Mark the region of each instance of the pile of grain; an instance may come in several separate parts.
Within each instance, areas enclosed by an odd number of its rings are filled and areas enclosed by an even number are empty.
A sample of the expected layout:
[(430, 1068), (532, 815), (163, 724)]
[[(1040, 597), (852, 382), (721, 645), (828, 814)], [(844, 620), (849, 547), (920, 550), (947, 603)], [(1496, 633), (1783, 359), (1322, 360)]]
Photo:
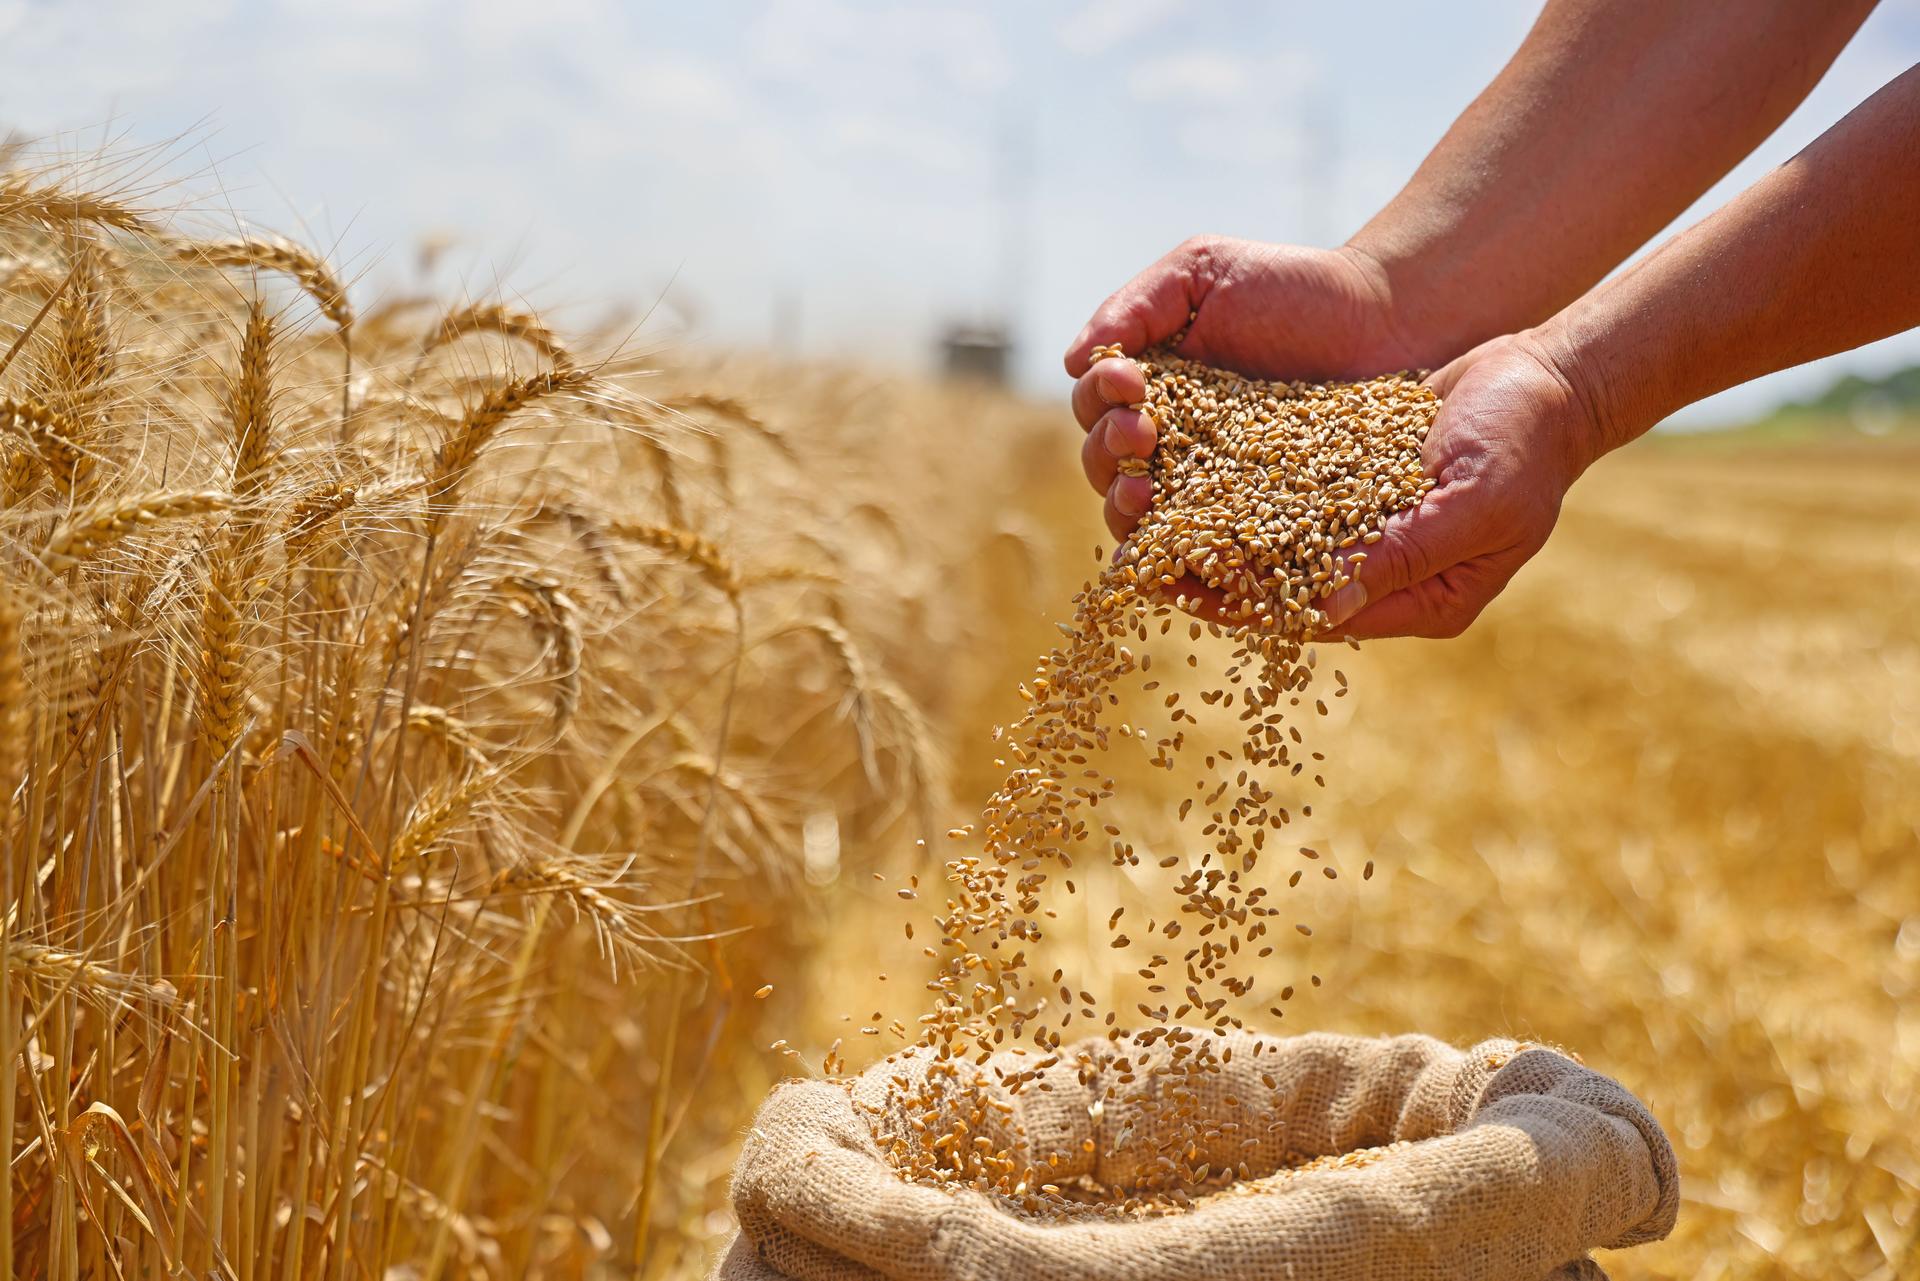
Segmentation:
[[(1076, 1198), (995, 1134), (983, 1071), (1015, 1094), (1060, 1062), (1063, 1036), (1076, 1019), (1121, 1038), (1121, 1018), (1056, 970), (1043, 980), (1028, 961), (1058, 910), (1048, 903), (1055, 881), (1072, 895), (1075, 854), (1099, 842), (1116, 867), (1139, 867), (1141, 858), (1118, 826), (1095, 814), (1115, 793), (1115, 778), (1099, 763), (1118, 738), (1138, 741), (1161, 769), (1200, 756), (1194, 795), (1179, 805), (1179, 820), (1198, 825), (1207, 847), (1196, 857), (1158, 860), (1172, 878), (1163, 915), (1129, 927), (1120, 908), (1107, 921), (1111, 948), (1141, 950), (1140, 976), (1159, 1002), (1136, 1005), (1146, 1030), (1134, 1032), (1114, 1079), (1151, 1117), (1136, 1140), (1153, 1148), (1142, 1178), (1118, 1195), (1140, 1209), (1246, 1174), (1195, 1163), (1196, 1135), (1223, 1122), (1196, 1107), (1195, 1078), (1221, 1066), (1213, 1035), (1244, 1027), (1241, 1012), (1257, 999), (1277, 1021), (1294, 988), (1263, 993), (1261, 963), (1275, 952), (1262, 938), (1289, 915), (1255, 874), (1262, 855), (1296, 813), (1262, 777), (1324, 778), (1297, 722), (1306, 708), (1325, 716), (1325, 699), (1307, 700), (1317, 661), (1307, 644), (1326, 624), (1319, 603), (1348, 581), (1342, 565), (1362, 559), (1387, 517), (1416, 503), (1433, 483), (1422, 476), (1419, 450), (1439, 400), (1413, 378), (1397, 375), (1351, 384), (1265, 383), (1210, 368), (1159, 350), (1141, 360), (1159, 445), (1144, 470), (1153, 482), (1154, 505), (1108, 567), (1076, 596), (1073, 622), (1019, 693), (1030, 706), (1002, 739), (1006, 776), (974, 825), (949, 834), (982, 846), (947, 863), (950, 890), (930, 957), (940, 964), (920, 1043), (937, 1049), (938, 1062), (905, 1102), (914, 1122), (905, 1132), (880, 1136), (907, 1177), (1006, 1193), (1024, 1210), (1069, 1212)], [(1191, 744), (1183, 724), (1200, 724), (1175, 691), (1162, 698), (1168, 724), (1160, 734), (1107, 719), (1123, 680), (1140, 673), (1144, 693), (1159, 689), (1146, 647), (1155, 625), (1166, 635), (1180, 609), (1208, 609), (1217, 622), (1187, 624), (1194, 641), (1207, 629), (1234, 642), (1233, 660), (1199, 702), (1237, 714), (1234, 742)], [(1012, 1070), (985, 1067), (994, 1051), (1027, 1040), (1037, 1049)], [(1314, 848), (1300, 846), (1289, 888), (1312, 866), (1329, 879), (1338, 873)], [(1336, 670), (1334, 698), (1349, 687)]]

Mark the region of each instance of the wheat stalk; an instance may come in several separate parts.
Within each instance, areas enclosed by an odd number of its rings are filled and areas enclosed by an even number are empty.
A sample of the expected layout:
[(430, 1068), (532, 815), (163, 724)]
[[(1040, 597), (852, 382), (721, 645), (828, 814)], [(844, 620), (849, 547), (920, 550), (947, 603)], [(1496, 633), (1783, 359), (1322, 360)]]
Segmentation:
[(14, 790), (20, 782), (28, 749), (29, 706), (22, 632), (25, 612), (20, 602), (18, 586), (0, 573), (0, 849), (10, 853), (8, 842), (12, 822)]
[[(849, 734), (815, 732), (843, 692), (834, 656), (800, 646), (770, 662), (741, 626), (752, 583), (770, 612), (817, 600), (764, 585), (832, 583), (812, 490), (741, 467), (719, 487), (701, 459), (666, 458), (661, 439), (778, 436), (723, 382), (652, 404), (615, 364), (581, 370), (568, 340), (503, 304), (358, 316), (325, 260), (271, 240), (134, 243), (106, 201), (11, 177), (0, 181), (0, 305), (13, 317), (0, 431), (7, 537), (0, 547), (0, 1058), (22, 1066), (22, 1090), (0, 1092), (0, 1134), (16, 1138), (0, 1193), (0, 1274), (317, 1276), (479, 1268), (545, 1278), (611, 1264), (605, 1231), (643, 1185), (662, 1224), (707, 1210), (657, 1174), (660, 1151), (718, 1141), (738, 1117), (685, 1110), (701, 1075), (663, 1064), (662, 1017), (711, 1021), (713, 1053), (744, 1057), (753, 1029), (715, 1001), (800, 938), (764, 900), (799, 864), (799, 814), (885, 815)], [(875, 647), (863, 675), (884, 777), (904, 724), (887, 700), (887, 662)], [(507, 430), (538, 420), (539, 469), (495, 483), (483, 470)], [(895, 584), (850, 573), (834, 597), (901, 617)], [(691, 941), (714, 980), (670, 994), (638, 973), (644, 960), (692, 971)], [(318, 333), (302, 333), (266, 302), (296, 285), (322, 309)], [(93, 1098), (139, 1110), (105, 1149)], [(666, 1117), (647, 1145), (603, 1122), (610, 1114)], [(341, 351), (366, 363), (360, 381), (334, 383)], [(472, 333), (461, 362), (419, 358)], [(692, 532), (708, 510), (737, 547)], [(711, 844), (731, 866), (698, 889)], [(508, 1202), (543, 1207), (537, 1214), (474, 1213)], [(809, 446), (792, 471), (840, 458)], [(659, 466), (621, 446), (661, 448)], [(210, 282), (203, 269), (258, 272)]]

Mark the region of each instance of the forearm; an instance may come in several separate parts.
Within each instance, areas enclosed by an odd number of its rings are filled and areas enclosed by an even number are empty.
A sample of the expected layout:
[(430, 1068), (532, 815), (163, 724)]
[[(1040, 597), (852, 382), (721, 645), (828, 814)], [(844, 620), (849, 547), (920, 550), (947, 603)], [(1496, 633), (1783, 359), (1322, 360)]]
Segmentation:
[(1891, 82), (1812, 145), (1723, 208), (1540, 328), (1535, 337), (1553, 364), (1564, 372), (1594, 417), (1595, 454), (1622, 445), (1686, 404), (1751, 379), (1920, 325), (1920, 66)]
[(1440, 363), (1486, 339), (1539, 323), (1579, 296), (1684, 209), (1770, 133), (1808, 93), (1873, 6), (1872, 0), (1776, 0), (1738, 4), (1670, 4), (1654, 0), (1550, 0), (1520, 50), (1436, 146), (1403, 191), (1350, 241), (1347, 249), (1375, 271), (1403, 345), (1429, 363)]

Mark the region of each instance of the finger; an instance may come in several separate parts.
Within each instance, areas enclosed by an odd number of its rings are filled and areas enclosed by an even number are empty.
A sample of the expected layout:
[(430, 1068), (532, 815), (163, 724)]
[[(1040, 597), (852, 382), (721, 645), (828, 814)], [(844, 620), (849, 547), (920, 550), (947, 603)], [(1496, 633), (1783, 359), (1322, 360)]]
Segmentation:
[(1139, 403), (1145, 398), (1144, 374), (1133, 360), (1109, 358), (1098, 362), (1076, 380), (1072, 396), (1072, 405), (1076, 418), (1084, 429), (1090, 429), (1106, 411), (1117, 406), (1128, 406)]
[(1103, 302), (1071, 344), (1064, 358), (1068, 374), (1078, 377), (1088, 369), (1093, 346), (1119, 344), (1124, 351), (1136, 354), (1172, 336), (1188, 323), (1190, 313), (1196, 309), (1205, 288), (1192, 272), (1193, 254), (1185, 244), (1156, 262)]
[(1455, 566), (1369, 604), (1339, 627), (1339, 634), (1361, 640), (1392, 637), (1451, 638), (1464, 632), (1511, 579), (1523, 559), (1492, 556)]
[(1453, 359), (1439, 369), (1429, 374), (1424, 381), (1425, 385), (1443, 399), (1450, 394), (1454, 386), (1470, 367), (1487, 354), (1488, 349), (1507, 340), (1503, 338), (1495, 338), (1482, 343)]
[(1389, 518), (1377, 542), (1359, 544), (1336, 558), (1341, 571), (1352, 579), (1323, 601), (1321, 608), (1328, 618), (1327, 630), (1336, 631), (1365, 607), (1496, 548), (1499, 539), (1494, 533), (1476, 486), (1465, 484), (1432, 491), (1420, 505)]
[(1130, 535), (1138, 523), (1138, 517), (1126, 515), (1118, 510), (1113, 492), (1108, 490), (1103, 505), (1103, 516), (1108, 529), (1116, 538), (1124, 539)]
[(1084, 437), (1081, 453), (1081, 461), (1084, 474), (1095, 491), (1104, 494), (1108, 493), (1118, 473), (1118, 460), (1106, 449), (1104, 431), (1091, 431)]
[(1115, 509), (1125, 516), (1136, 521), (1143, 516), (1151, 503), (1152, 491), (1150, 479), (1142, 476), (1118, 475), (1109, 488), (1108, 493)]
[(1370, 640), (1397, 637), (1439, 638), (1446, 635), (1457, 635), (1460, 628), (1452, 627), (1452, 614), (1437, 597), (1437, 579), (1429, 579), (1371, 603), (1333, 630), (1333, 634), (1358, 640)]
[(1100, 427), (1107, 452), (1116, 458), (1148, 459), (1152, 456), (1157, 440), (1156, 424), (1150, 415), (1129, 407), (1110, 409), (1103, 417)]

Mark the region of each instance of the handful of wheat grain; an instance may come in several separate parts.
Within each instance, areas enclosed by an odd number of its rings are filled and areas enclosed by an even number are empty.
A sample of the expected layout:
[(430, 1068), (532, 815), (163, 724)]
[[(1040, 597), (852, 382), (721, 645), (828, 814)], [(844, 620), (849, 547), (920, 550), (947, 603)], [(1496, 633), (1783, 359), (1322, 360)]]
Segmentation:
[[(1219, 1070), (1230, 1051), (1183, 1023), (1203, 1021), (1217, 1037), (1244, 1028), (1241, 1011), (1262, 987), (1278, 992), (1267, 1013), (1277, 1022), (1295, 987), (1267, 980), (1275, 945), (1262, 941), (1283, 910), (1255, 871), (1270, 839), (1312, 806), (1287, 800), (1262, 775), (1325, 781), (1297, 723), (1317, 660), (1306, 644), (1326, 623), (1318, 604), (1347, 581), (1342, 567), (1433, 484), (1421, 475), (1420, 447), (1439, 400), (1404, 374), (1349, 384), (1274, 383), (1244, 378), (1155, 350), (1141, 360), (1159, 445), (1137, 468), (1152, 479), (1155, 502), (1110, 565), (1074, 599), (1074, 620), (1019, 693), (1029, 706), (1004, 738), (1006, 778), (985, 805), (977, 829), (984, 850), (950, 860), (940, 945), (925, 951), (941, 965), (921, 1039), (937, 1060), (902, 1103), (921, 1122), (891, 1144), (907, 1177), (996, 1189), (1032, 1209), (1066, 1194), (994, 1128), (980, 1070), (992, 1060), (996, 1086), (1015, 1094), (1059, 1065), (1065, 1033), (1075, 1021), (1097, 1021), (1114, 1041), (1124, 1034), (1118, 1016), (1056, 971), (1042, 981), (1029, 961), (1057, 915), (1050, 878), (1065, 878), (1081, 846), (1102, 843), (1115, 866), (1138, 867), (1141, 858), (1114, 822), (1095, 827), (1094, 809), (1115, 797), (1115, 780), (1097, 762), (1122, 739), (1150, 746), (1152, 765), (1169, 770), (1199, 754), (1198, 797), (1180, 803), (1178, 819), (1198, 825), (1207, 847), (1196, 857), (1164, 856), (1158, 867), (1173, 874), (1159, 914), (1124, 933), (1124, 906), (1106, 920), (1112, 949), (1144, 951), (1139, 973), (1155, 1002), (1136, 1003), (1146, 1027), (1131, 1034), (1138, 1066), (1123, 1058), (1109, 1079), (1108, 1098), (1134, 1106), (1154, 1149), (1122, 1196), (1140, 1206), (1233, 1178), (1237, 1164), (1196, 1161), (1197, 1138), (1224, 1123), (1198, 1104), (1197, 1081)], [(1194, 641), (1207, 629), (1232, 636), (1234, 659), (1198, 703), (1236, 712), (1234, 724), (1205, 745), (1191, 744), (1183, 724), (1201, 724), (1176, 690), (1163, 697), (1169, 727), (1159, 736), (1107, 720), (1122, 680), (1151, 672), (1150, 635), (1170, 631), (1176, 610), (1205, 607), (1220, 621), (1187, 625)], [(1313, 846), (1298, 846), (1298, 857), (1330, 879), (1339, 873)], [(1040, 1055), (994, 1059), (996, 1050), (1030, 1038)], [(1348, 692), (1345, 675), (1336, 671), (1336, 699)], [(1299, 885), (1305, 865), (1290, 870), (1288, 888)]]

